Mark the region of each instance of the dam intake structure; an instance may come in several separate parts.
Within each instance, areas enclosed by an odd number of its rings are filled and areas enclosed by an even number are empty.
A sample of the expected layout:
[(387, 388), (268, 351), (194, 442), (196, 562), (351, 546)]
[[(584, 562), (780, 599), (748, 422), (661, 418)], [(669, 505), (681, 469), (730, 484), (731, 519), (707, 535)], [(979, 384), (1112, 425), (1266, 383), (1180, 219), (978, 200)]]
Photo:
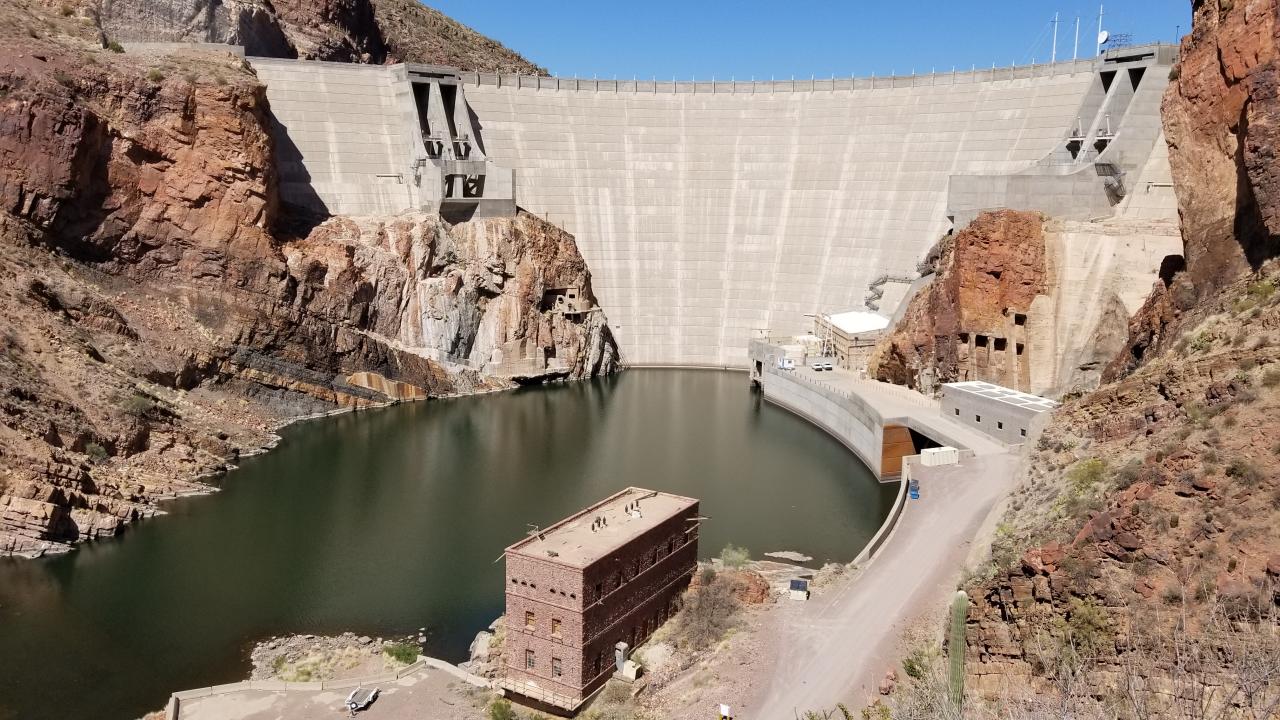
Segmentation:
[(1148, 171), (1161, 137), (1158, 108), (1176, 52), (1172, 46), (1155, 45), (1109, 51), (1097, 59), (922, 76), (750, 82), (620, 81), (490, 74), (411, 65), (377, 66), (252, 58), (278, 120), (282, 200), (334, 214), (384, 214), (423, 208), (465, 217), (513, 211), (516, 204), (572, 232), (592, 272), (597, 296), (628, 364), (747, 367), (747, 344), (752, 338), (805, 332), (815, 315), (864, 307), (870, 289), (880, 312), (891, 316), (907, 295), (918, 263), (935, 243), (985, 209), (1014, 207), (1077, 220), (1107, 216), (1134, 199), (1138, 176), (1159, 190), (1164, 211), (1172, 207), (1166, 162)]

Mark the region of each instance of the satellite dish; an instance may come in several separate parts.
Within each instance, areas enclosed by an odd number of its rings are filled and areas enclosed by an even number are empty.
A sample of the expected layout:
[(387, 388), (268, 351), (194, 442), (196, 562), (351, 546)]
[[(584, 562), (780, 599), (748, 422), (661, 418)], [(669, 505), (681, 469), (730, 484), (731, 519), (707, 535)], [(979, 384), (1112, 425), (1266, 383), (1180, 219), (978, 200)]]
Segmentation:
[(1105, 44), (1111, 36), (1108, 31), (1103, 30), (1098, 33), (1097, 42), (1100, 45)]

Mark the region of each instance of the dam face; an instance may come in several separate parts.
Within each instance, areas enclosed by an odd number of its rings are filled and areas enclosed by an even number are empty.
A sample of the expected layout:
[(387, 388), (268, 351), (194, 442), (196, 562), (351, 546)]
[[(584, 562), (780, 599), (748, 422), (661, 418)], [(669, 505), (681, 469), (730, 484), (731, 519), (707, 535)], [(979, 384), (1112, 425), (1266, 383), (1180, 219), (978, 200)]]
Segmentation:
[[(484, 157), (512, 171), (516, 204), (572, 232), (593, 274), (593, 286), (629, 365), (746, 366), (750, 339), (808, 331), (814, 315), (863, 307), (870, 284), (882, 285), (881, 312), (892, 313), (916, 275), (916, 265), (934, 243), (981, 208), (1012, 206), (1083, 216), (1110, 212), (1099, 161), (1113, 159), (1119, 175), (1142, 170), (1159, 134), (1158, 103), (1171, 57), (1161, 48), (1149, 55), (913, 77), (760, 82), (701, 82), (603, 81), (458, 72), (456, 84), (468, 107), (467, 127)], [(282, 169), (282, 196), (336, 213), (377, 213), (421, 207), (433, 191), (410, 171), (426, 133), (414, 122), (413, 91), (406, 92), (405, 66), (375, 67), (253, 59), (293, 156)], [(1154, 66), (1144, 80), (1124, 80), (1123, 62)], [(1071, 138), (1086, 151), (1065, 151)]]

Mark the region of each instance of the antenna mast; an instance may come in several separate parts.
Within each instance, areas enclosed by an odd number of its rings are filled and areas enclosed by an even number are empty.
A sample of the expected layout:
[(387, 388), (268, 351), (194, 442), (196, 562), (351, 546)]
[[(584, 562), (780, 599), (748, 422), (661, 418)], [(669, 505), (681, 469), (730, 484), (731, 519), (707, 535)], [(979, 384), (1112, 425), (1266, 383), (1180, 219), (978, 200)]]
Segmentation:
[(1056, 57), (1058, 33), (1059, 17), (1059, 13), (1055, 11), (1055, 16), (1052, 22), (1054, 27), (1053, 36), (1053, 41), (1051, 59), (1051, 63), (1056, 63)]
[(1104, 4), (1100, 4), (1098, 19), (1098, 28), (1097, 55), (1101, 55), (1101, 47), (1103, 42), (1104, 42), (1102, 34), (1103, 30)]

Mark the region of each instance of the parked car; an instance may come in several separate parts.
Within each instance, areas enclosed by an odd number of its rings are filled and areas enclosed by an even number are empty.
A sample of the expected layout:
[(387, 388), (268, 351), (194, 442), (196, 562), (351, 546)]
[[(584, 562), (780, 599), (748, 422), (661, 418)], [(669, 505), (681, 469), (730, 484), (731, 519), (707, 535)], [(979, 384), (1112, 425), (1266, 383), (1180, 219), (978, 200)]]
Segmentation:
[(813, 361), (810, 366), (812, 370), (816, 372), (820, 372), (824, 369), (822, 361)]
[(831, 371), (834, 369), (833, 364), (829, 361), (825, 361), (821, 364), (823, 365), (822, 369), (827, 371)]

